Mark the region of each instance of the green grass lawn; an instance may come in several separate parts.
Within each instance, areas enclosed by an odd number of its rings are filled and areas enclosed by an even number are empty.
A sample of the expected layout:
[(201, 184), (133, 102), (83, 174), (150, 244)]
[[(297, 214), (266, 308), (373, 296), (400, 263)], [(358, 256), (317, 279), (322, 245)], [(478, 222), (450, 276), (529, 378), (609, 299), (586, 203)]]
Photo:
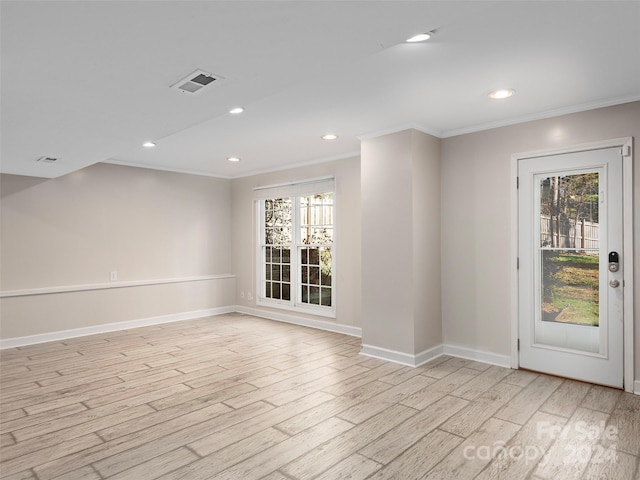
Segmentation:
[(568, 252), (543, 251), (543, 296), (542, 315), (544, 321), (550, 321), (599, 326), (599, 256)]

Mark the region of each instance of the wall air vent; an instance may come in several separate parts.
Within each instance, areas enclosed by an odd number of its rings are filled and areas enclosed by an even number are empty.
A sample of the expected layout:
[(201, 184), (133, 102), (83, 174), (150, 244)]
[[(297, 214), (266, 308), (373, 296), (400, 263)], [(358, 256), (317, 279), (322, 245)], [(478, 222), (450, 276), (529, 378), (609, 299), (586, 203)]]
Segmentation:
[(192, 94), (196, 94), (208, 85), (209, 85), (222, 78), (201, 70), (196, 70), (196, 71), (171, 86), (171, 88), (184, 92)]
[(54, 157), (53, 157), (44, 156), (37, 159), (37, 162), (46, 163), (53, 163), (57, 161), (58, 159)]

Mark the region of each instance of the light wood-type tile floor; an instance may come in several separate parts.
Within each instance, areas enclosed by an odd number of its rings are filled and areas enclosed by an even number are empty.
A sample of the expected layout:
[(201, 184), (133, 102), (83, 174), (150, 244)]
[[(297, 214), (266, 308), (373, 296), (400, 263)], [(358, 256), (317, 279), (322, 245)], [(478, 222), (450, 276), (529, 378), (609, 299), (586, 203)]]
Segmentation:
[(358, 355), (361, 339), (237, 314), (230, 314), (1, 351), (0, 477), (7, 480), (182, 479), (284, 480), (289, 479), (535, 479), (640, 480), (640, 397), (613, 389), (445, 356), (416, 369)]

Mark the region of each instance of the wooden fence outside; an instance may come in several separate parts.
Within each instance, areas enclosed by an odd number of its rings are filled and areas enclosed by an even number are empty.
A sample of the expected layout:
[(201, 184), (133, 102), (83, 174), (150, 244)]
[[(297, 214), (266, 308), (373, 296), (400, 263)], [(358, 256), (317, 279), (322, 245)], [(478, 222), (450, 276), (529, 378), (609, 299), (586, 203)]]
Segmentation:
[(554, 248), (574, 248), (595, 249), (599, 249), (599, 224), (585, 221), (585, 220), (578, 222), (577, 229), (575, 222), (566, 219), (562, 219), (541, 215), (541, 245)]

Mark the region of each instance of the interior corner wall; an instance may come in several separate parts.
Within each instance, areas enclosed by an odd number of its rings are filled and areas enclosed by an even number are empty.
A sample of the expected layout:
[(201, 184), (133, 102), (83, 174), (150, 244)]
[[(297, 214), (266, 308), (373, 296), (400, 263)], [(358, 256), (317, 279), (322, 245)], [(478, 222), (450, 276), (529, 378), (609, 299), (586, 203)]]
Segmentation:
[[(233, 241), (231, 248), (232, 269), (236, 277), (235, 301), (241, 311), (256, 312), (264, 316), (270, 316), (274, 318), (293, 317), (302, 323), (322, 322), (324, 326), (353, 327), (359, 331), (361, 323), (361, 262), (360, 241), (361, 235), (360, 208), (360, 158), (356, 157), (233, 179), (231, 183), (232, 197), (232, 213), (231, 228)], [(256, 246), (257, 242), (256, 219), (256, 211), (253, 188), (295, 182), (334, 175), (336, 184), (335, 201), (336, 243), (335, 287), (336, 319), (286, 310), (256, 305)]]
[[(106, 164), (97, 164), (55, 179), (47, 179), (10, 175), (0, 176), (1, 220), (1, 268), (0, 291), (13, 294), (0, 300), (0, 336), (3, 340), (63, 331), (227, 307), (234, 304), (235, 280), (231, 274), (230, 249), (230, 180)], [(110, 284), (110, 272), (117, 272), (117, 282), (124, 282), (122, 288), (94, 288)], [(60, 292), (37, 295), (19, 295), (34, 289), (55, 290)], [(219, 278), (184, 283), (181, 279), (219, 276)], [(159, 279), (170, 283), (147, 284)]]
[(580, 144), (625, 137), (635, 137), (633, 188), (635, 192), (634, 231), (635, 274), (634, 281), (635, 319), (635, 377), (640, 379), (640, 208), (637, 200), (640, 190), (640, 173), (638, 146), (640, 139), (640, 101), (571, 114), (442, 139), (442, 312), (445, 344), (486, 351), (510, 356), (510, 203), (511, 193), (510, 164), (512, 154), (565, 147)]

